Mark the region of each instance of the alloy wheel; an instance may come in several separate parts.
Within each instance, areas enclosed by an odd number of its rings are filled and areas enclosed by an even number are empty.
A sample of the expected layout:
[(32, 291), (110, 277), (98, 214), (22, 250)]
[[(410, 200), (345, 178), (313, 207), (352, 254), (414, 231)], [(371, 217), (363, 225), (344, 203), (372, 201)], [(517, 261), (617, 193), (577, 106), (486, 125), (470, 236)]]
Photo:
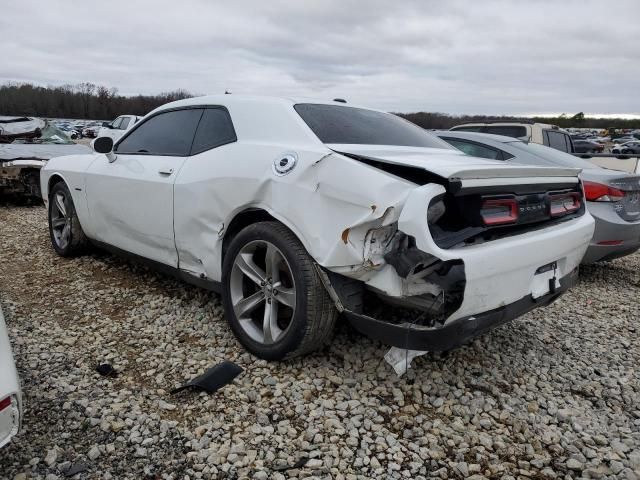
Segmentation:
[(266, 345), (275, 343), (283, 337), (293, 322), (296, 306), (296, 286), (291, 268), (281, 251), (273, 244), (264, 240), (255, 240), (245, 245), (236, 256), (232, 269), (229, 288), (234, 312), (242, 329), (255, 341)]
[(67, 197), (63, 192), (59, 191), (55, 193), (52, 199), (51, 216), (51, 224), (53, 236), (57, 246), (61, 249), (65, 249), (68, 245), (71, 239), (71, 215)]

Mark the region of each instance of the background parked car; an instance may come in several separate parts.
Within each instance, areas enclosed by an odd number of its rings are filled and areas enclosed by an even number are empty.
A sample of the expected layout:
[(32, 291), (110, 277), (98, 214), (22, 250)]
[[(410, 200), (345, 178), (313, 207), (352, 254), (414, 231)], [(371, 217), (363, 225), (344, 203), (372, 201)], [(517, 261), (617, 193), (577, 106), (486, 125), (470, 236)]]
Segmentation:
[(132, 128), (141, 117), (133, 115), (121, 115), (111, 122), (105, 122), (99, 130), (97, 134), (98, 137), (110, 137), (115, 142), (123, 136), (128, 130)]
[(616, 145), (611, 148), (611, 153), (634, 154), (640, 154), (640, 140), (633, 140), (620, 144)]
[(572, 139), (574, 149), (574, 153), (601, 153), (604, 149), (604, 145), (600, 143), (591, 140), (581, 139), (576, 139)]
[(0, 120), (0, 194), (14, 194), (32, 197), (40, 197), (40, 170), (50, 158), (58, 156), (86, 153), (90, 153), (91, 149), (84, 145), (78, 145), (70, 139), (68, 134), (58, 128), (51, 122), (36, 118), (18, 117), (7, 117)]
[(74, 140), (80, 137), (80, 136), (76, 130), (75, 130), (71, 127), (67, 125), (58, 125), (58, 128), (66, 134), (70, 139)]
[(83, 136), (83, 131), (85, 127), (84, 123), (77, 123), (73, 125), (72, 126), (72, 127), (78, 134), (81, 139)]
[(22, 399), (19, 379), (12, 353), (12, 351), (2, 310), (0, 308), (0, 448), (6, 445), (18, 432), (21, 426), (22, 414)]
[(96, 138), (98, 135), (99, 131), (102, 127), (102, 123), (98, 122), (91, 122), (83, 129), (82, 133), (84, 137), (91, 138)]
[(582, 169), (581, 177), (583, 181), (588, 208), (597, 223), (593, 238), (582, 263), (589, 264), (598, 261), (608, 260), (631, 254), (640, 248), (640, 176), (632, 174), (601, 168), (583, 159), (535, 143), (516, 140), (508, 137), (476, 133), (441, 131), (435, 133), (441, 138), (471, 156), (501, 160), (512, 163), (547, 166), (551, 165), (578, 168)]
[(614, 140), (611, 141), (616, 144), (621, 144), (629, 142), (638, 140), (638, 139), (632, 136), (623, 136), (612, 139)]
[(547, 146), (561, 151), (570, 153), (574, 152), (572, 141), (571, 137), (567, 131), (562, 129), (555, 125), (532, 122), (492, 122), (490, 123), (470, 123), (454, 126), (449, 130), (454, 131), (479, 132), (511, 137)]

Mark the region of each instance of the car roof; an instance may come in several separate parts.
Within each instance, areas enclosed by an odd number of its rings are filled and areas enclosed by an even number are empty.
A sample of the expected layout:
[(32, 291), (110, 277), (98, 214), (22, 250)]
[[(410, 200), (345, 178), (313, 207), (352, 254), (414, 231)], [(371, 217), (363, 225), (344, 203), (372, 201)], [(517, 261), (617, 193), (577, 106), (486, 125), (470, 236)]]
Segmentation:
[(313, 98), (258, 95), (228, 94), (210, 95), (189, 98), (172, 102), (161, 106), (154, 110), (154, 112), (168, 109), (192, 106), (215, 105), (221, 105), (231, 107), (235, 105), (240, 105), (255, 104), (256, 107), (276, 104), (292, 106), (301, 103), (325, 104), (346, 107), (364, 108), (370, 110), (376, 110), (368, 107), (330, 100)]

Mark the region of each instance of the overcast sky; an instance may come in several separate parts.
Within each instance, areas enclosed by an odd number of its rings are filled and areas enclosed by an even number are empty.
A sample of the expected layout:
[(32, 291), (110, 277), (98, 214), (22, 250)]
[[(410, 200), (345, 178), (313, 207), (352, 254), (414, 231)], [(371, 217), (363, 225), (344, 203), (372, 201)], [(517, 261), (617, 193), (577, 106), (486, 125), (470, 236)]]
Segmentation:
[(1, 0), (0, 27), (2, 34), (0, 82), (21, 81), (52, 85), (87, 81), (119, 89), (122, 94), (152, 94), (182, 88), (201, 95), (222, 92), (343, 98), (351, 102), (398, 112), (435, 111), (451, 113), (518, 114), (551, 113), (640, 114), (640, 0), (517, 1), (437, 1), (267, 0), (214, 2), (205, 0), (99, 0)]

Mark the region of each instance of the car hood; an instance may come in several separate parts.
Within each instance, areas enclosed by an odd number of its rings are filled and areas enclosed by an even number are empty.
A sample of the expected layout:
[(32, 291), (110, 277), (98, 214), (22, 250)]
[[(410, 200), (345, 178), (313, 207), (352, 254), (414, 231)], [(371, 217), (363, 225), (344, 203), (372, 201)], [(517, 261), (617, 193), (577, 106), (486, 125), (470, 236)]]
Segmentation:
[(338, 153), (355, 156), (386, 163), (421, 168), (429, 172), (449, 180), (466, 179), (542, 177), (575, 177), (580, 173), (580, 169), (560, 167), (547, 167), (506, 164), (504, 162), (485, 159), (469, 156), (455, 150), (435, 148), (403, 147), (372, 145), (329, 144), (328, 147)]
[(48, 160), (54, 157), (67, 155), (93, 153), (90, 147), (78, 144), (36, 144), (24, 143), (20, 144), (13, 143), (9, 144), (0, 144), (0, 161), (35, 159), (38, 160)]

